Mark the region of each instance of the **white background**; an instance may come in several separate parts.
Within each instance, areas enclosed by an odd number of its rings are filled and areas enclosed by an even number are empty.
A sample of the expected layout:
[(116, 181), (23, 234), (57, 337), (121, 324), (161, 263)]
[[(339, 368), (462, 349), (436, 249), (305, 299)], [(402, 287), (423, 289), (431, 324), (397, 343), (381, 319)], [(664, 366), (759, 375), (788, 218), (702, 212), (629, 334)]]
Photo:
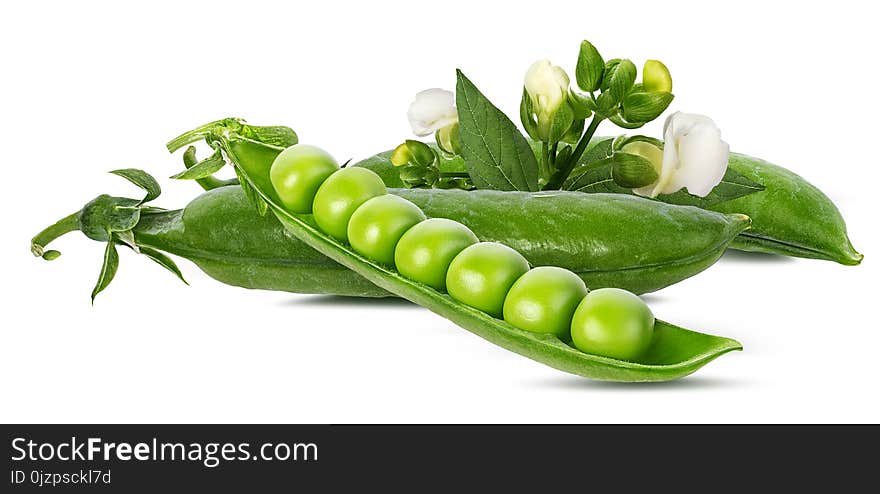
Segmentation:
[[(0, 422), (832, 422), (878, 421), (878, 322), (877, 139), (878, 81), (876, 12), (864, 2), (800, 3), (744, 2), (504, 2), (351, 2), (211, 2), (13, 2), (0, 18), (2, 174), (2, 339), (0, 343)], [(523, 73), (535, 59), (549, 58), (572, 73), (580, 39), (592, 40), (606, 57), (661, 58), (671, 69), (675, 84), (673, 109), (707, 114), (715, 119), (732, 148), (791, 168), (822, 188), (845, 214), (854, 244), (867, 258), (856, 268), (817, 261), (731, 254), (706, 272), (646, 298), (658, 317), (695, 329), (740, 339), (746, 351), (724, 356), (689, 378), (667, 384), (629, 385), (600, 383), (566, 375), (494, 346), (419, 307), (400, 302), (360, 301), (245, 290), (219, 284), (182, 259), (180, 263), (192, 285), (188, 288), (145, 259), (123, 252), (118, 277), (92, 308), (87, 297), (97, 275), (103, 246), (75, 233), (54, 244), (65, 256), (50, 264), (30, 256), (29, 237), (100, 193), (135, 195), (137, 190), (105, 172), (120, 167), (141, 167), (161, 178), (165, 193), (156, 204), (179, 208), (198, 193), (197, 185), (163, 179), (180, 170), (180, 156), (168, 156), (162, 144), (181, 131), (223, 116), (241, 116), (256, 124), (286, 124), (295, 128), (303, 141), (328, 148), (341, 160), (365, 157), (410, 137), (405, 111), (415, 92), (430, 87), (453, 88), (456, 66), (516, 120)], [(643, 130), (659, 137), (660, 121)]]

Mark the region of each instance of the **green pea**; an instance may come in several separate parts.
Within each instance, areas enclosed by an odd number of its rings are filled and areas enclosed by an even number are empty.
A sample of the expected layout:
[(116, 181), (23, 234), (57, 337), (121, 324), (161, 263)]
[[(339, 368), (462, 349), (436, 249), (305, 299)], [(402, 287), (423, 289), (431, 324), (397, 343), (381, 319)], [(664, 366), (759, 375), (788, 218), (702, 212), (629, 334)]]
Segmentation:
[(327, 152), (317, 147), (303, 144), (296, 144), (285, 149), (275, 158), (270, 169), (270, 180), (285, 209), (294, 213), (307, 214), (312, 213), (312, 204), (318, 189), (327, 178), (339, 169), (337, 161)]
[(517, 279), (529, 270), (529, 263), (520, 253), (505, 245), (493, 242), (482, 242), (470, 246), (461, 251), (451, 262), (447, 273), (446, 284), (449, 295), (454, 299), (498, 318), (502, 318), (504, 301), (508, 291)]
[(571, 336), (575, 347), (584, 352), (624, 360), (635, 360), (645, 352), (651, 343), (655, 319), (650, 309), (639, 297), (625, 290), (614, 288), (603, 288), (588, 293), (577, 307), (571, 323)]
[(395, 250), (394, 260), (398, 272), (409, 279), (428, 285), (438, 291), (445, 292), (447, 271), (453, 259), (465, 248), (478, 242), (478, 238), (471, 230), (461, 223), (443, 218), (432, 218), (415, 225), (402, 236)]
[(532, 332), (553, 334), (563, 340), (569, 340), (572, 317), (579, 304), (588, 291), (584, 281), (576, 274), (566, 269), (550, 266), (535, 268), (526, 273), (515, 282), (508, 293), (503, 305), (503, 314), (505, 321), (518, 328)]
[(413, 226), (426, 219), (422, 210), (409, 201), (394, 195), (387, 194), (367, 200), (353, 213), (348, 224), (347, 233), (352, 249), (356, 252), (368, 258), (385, 265), (394, 265), (395, 247), (402, 236)]
[(347, 242), (347, 227), (352, 214), (365, 202), (374, 197), (384, 195), (388, 192), (380, 177), (373, 172), (362, 168), (344, 168), (328, 177), (317, 191), (313, 204), (313, 213), (315, 221), (321, 230), (341, 242)]

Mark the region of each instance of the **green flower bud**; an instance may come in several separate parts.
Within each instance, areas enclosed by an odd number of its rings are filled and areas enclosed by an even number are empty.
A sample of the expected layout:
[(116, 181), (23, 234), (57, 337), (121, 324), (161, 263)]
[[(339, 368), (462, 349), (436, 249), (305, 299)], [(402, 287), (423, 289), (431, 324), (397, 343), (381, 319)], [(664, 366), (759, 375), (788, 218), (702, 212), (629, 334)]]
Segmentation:
[(574, 113), (568, 101), (569, 83), (569, 77), (562, 68), (552, 65), (549, 60), (541, 60), (534, 63), (526, 73), (524, 87), (529, 101), (521, 103), (521, 116), (528, 131), (533, 130), (535, 138), (547, 142), (558, 142), (571, 125), (574, 118)]
[(643, 69), (643, 80), (644, 90), (648, 92), (663, 92), (672, 93), (672, 80), (671, 75), (667, 67), (661, 62), (657, 60), (649, 60), (645, 62)]
[(459, 125), (457, 122), (439, 129), (435, 134), (435, 137), (437, 145), (444, 153), (452, 155), (457, 155), (461, 153), (459, 133)]

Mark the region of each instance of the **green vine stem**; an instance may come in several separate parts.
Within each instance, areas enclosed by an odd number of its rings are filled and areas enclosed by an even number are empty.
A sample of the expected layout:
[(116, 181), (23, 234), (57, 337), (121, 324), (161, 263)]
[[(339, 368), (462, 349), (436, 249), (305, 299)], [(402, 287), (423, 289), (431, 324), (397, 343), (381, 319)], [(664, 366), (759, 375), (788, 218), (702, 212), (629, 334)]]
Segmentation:
[[(196, 179), (196, 181), (204, 190), (209, 191), (221, 187), (229, 185), (236, 185), (240, 182), (236, 179), (229, 179), (227, 180), (219, 179), (213, 176)], [(183, 162), (185, 167), (189, 169), (196, 165), (199, 162), (196, 156), (196, 151), (195, 147), (191, 146), (183, 153)]]
[(50, 242), (67, 233), (79, 230), (80, 226), (79, 222), (80, 212), (78, 211), (65, 217), (37, 234), (31, 241), (31, 251), (36, 256), (48, 260), (53, 260), (59, 256), (60, 252), (52, 250), (45, 250), (45, 248)]
[(579, 141), (571, 156), (562, 166), (543, 189), (559, 189), (564, 182), (568, 177), (580, 158), (583, 154), (587, 146), (601, 123), (604, 119), (598, 115), (596, 115)]

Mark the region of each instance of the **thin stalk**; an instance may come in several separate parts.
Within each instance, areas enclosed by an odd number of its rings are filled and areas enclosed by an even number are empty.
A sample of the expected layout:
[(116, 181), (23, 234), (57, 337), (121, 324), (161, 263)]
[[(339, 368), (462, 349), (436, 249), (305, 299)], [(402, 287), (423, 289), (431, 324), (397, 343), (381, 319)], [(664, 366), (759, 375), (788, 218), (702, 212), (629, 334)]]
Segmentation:
[(42, 257), (46, 254), (45, 248), (50, 242), (67, 233), (80, 229), (79, 218), (80, 212), (78, 211), (65, 217), (37, 234), (31, 241), (31, 251), (35, 256)]
[(542, 143), (540, 166), (540, 173), (542, 181), (546, 183), (550, 178), (549, 155), (549, 147), (546, 141)]
[(226, 118), (220, 120), (214, 121), (193, 129), (178, 136), (173, 139), (166, 144), (166, 148), (172, 153), (184, 146), (203, 140), (208, 135), (216, 128), (229, 126), (236, 127), (241, 125), (241, 120), (236, 118)]
[(556, 171), (555, 165), (556, 167), (556, 161), (558, 150), (558, 141), (551, 146), (550, 153), (550, 163), (552, 172)]
[(586, 131), (580, 139), (569, 159), (562, 166), (543, 189), (558, 189), (568, 177), (576, 164), (578, 162), (603, 119), (597, 115), (592, 120)]

